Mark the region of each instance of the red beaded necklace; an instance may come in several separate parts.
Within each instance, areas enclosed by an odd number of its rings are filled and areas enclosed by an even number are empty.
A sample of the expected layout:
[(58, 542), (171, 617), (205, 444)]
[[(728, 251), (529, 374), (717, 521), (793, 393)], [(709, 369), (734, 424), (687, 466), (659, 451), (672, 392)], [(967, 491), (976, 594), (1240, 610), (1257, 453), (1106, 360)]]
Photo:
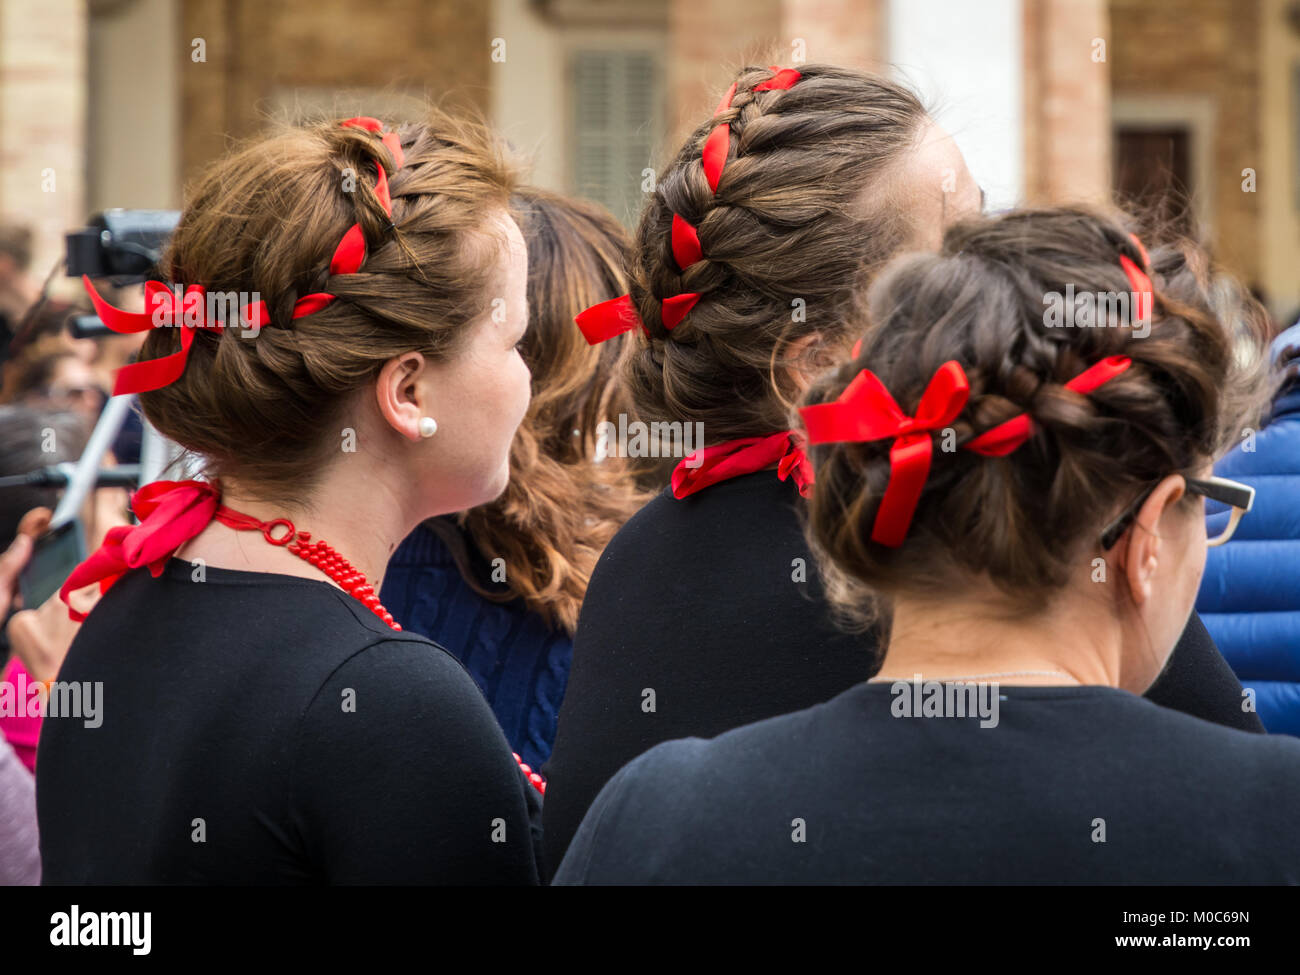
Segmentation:
[[(348, 593), (359, 600), (394, 631), (401, 631), (402, 627), (383, 606), (373, 588), (366, 579), (347, 559), (322, 540), (312, 541), (309, 532), (297, 530), (291, 520), (278, 518), (265, 522), (220, 504), (214, 517), (223, 524), (237, 530), (260, 530), (268, 543), (286, 548), (290, 552), (319, 569)], [(546, 784), (542, 776), (532, 770), (517, 753), (511, 753), (532, 786), (544, 795)], [(282, 526), (284, 534), (277, 535), (274, 530)]]

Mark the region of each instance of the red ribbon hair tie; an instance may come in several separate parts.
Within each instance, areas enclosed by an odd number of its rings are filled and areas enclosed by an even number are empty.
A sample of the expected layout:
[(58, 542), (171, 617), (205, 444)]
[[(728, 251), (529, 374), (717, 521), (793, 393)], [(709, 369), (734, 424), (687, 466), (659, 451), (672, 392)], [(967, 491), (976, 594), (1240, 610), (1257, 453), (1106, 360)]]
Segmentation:
[(646, 331), (632, 303), (629, 295), (623, 295), (587, 308), (574, 319), (589, 345), (594, 345), (639, 327)]
[[(1001, 457), (1012, 452), (1028, 440), (1033, 431), (1033, 423), (1028, 414), (1022, 413), (992, 428), (964, 444), (963, 448), (988, 456)], [(1088, 394), (1129, 368), (1132, 363), (1130, 357), (1116, 355), (1102, 359), (1064, 384), (1066, 388), (1081, 394)]]
[[(648, 337), (649, 332), (632, 306), (630, 296), (622, 296), (586, 309), (575, 320), (589, 344), (596, 344), (639, 326)], [(706, 138), (701, 153), (701, 164), (711, 192), (716, 193), (729, 151), (730, 141), (730, 124), (725, 122), (716, 126)], [(696, 227), (674, 212), (671, 227), (671, 247), (674, 260), (681, 272), (704, 258)], [(701, 298), (700, 293), (681, 293), (662, 300), (661, 316), (665, 329), (670, 331), (678, 325)], [(789, 89), (803, 77), (797, 69), (771, 66), (773, 77), (754, 86), (753, 92)], [(734, 81), (715, 109), (714, 118), (729, 109), (738, 88)]]
[[(174, 383), (184, 372), (197, 329), (219, 330), (233, 323), (209, 319), (206, 314), (207, 294), (201, 285), (188, 285), (179, 303), (173, 291), (160, 282), (147, 282), (145, 286), (146, 311), (142, 313), (125, 312), (112, 306), (101, 297), (88, 277), (83, 275), (82, 282), (100, 318), (108, 329), (124, 334), (146, 331), (152, 327), (175, 325), (181, 327), (181, 350), (159, 358), (129, 364), (120, 368), (115, 378), (113, 396), (152, 391)], [(343, 236), (331, 257), (329, 269), (331, 275), (350, 274), (358, 272), (367, 257), (364, 235), (359, 224), (353, 224)], [(316, 313), (337, 300), (336, 295), (320, 292), (306, 295), (296, 300), (291, 313), (292, 320)], [(265, 301), (259, 300), (240, 307), (240, 322), (248, 328), (272, 325)], [(382, 164), (377, 163), (375, 193), (391, 222), (392, 208), (386, 172)], [(382, 123), (368, 116), (344, 120), (340, 126), (361, 128), (374, 133), (381, 132)], [(397, 133), (382, 134), (381, 141), (391, 152), (399, 169), (404, 159)]]
[[(1153, 309), (1154, 290), (1151, 280), (1145, 270), (1138, 268), (1128, 256), (1120, 254), (1119, 262), (1127, 277), (1132, 291), (1136, 296), (1136, 318), (1139, 323), (1145, 320)], [(1150, 268), (1149, 257), (1140, 239), (1134, 234), (1129, 234), (1130, 239), (1140, 254), (1145, 267)]]
[(814, 481), (813, 468), (803, 448), (804, 442), (802, 434), (796, 431), (783, 431), (769, 436), (743, 438), (713, 445), (694, 452), (676, 465), (671, 476), (672, 494), (678, 501), (713, 484), (777, 465), (778, 479), (783, 481), (792, 476), (801, 495), (807, 497)]
[(873, 525), (872, 540), (890, 547), (898, 547), (905, 538), (931, 466), (932, 448), (931, 432), (947, 427), (960, 413), (969, 398), (969, 383), (962, 367), (955, 361), (947, 361), (936, 371), (922, 396), (914, 416), (907, 416), (878, 378), (869, 370), (863, 369), (834, 402), (805, 407), (800, 410), (811, 443), (858, 441), (862, 442), (893, 438), (890, 454), (890, 477)]
[[(874, 373), (863, 369), (834, 402), (800, 408), (810, 443), (872, 441), (892, 437), (890, 478), (873, 526), (872, 540), (890, 547), (898, 547), (905, 538), (930, 469), (932, 452), (931, 432), (949, 426), (964, 409), (969, 397), (969, 382), (960, 364), (951, 360), (938, 369), (923, 394), (914, 417), (907, 417)], [(992, 457), (1004, 457), (1025, 443), (1035, 428), (1028, 414), (1022, 413), (963, 444), (961, 448)], [(1064, 387), (1081, 394), (1088, 394), (1131, 367), (1131, 358), (1118, 355), (1105, 358), (1066, 382)]]

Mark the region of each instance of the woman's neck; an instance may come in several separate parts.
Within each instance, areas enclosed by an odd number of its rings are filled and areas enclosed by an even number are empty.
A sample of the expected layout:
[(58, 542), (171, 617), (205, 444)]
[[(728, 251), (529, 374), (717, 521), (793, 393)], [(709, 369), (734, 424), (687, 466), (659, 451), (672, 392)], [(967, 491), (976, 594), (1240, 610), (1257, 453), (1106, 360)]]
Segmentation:
[[(390, 555), (419, 520), (408, 513), (409, 501), (380, 473), (362, 471), (362, 464), (338, 463), (313, 488), (310, 498), (298, 504), (286, 505), (258, 500), (256, 489), (223, 479), (221, 504), (262, 521), (287, 517), (297, 530), (309, 532), (312, 540), (326, 541), (364, 575), (378, 593)], [(235, 530), (215, 520), (176, 553), (177, 557), (191, 561), (202, 558), (205, 564), (213, 567), (284, 574), (332, 582), (324, 572), (280, 546), (269, 544), (260, 532)]]
[(890, 642), (876, 680), (946, 679), (958, 680), (999, 675), (998, 682), (1009, 684), (1079, 684), (1120, 686), (1121, 626), (1090, 601), (1060, 599), (1045, 610), (1031, 616), (1002, 614), (990, 608), (1005, 605), (996, 594), (983, 592), (976, 596), (956, 599), (915, 600), (900, 598), (894, 604)]

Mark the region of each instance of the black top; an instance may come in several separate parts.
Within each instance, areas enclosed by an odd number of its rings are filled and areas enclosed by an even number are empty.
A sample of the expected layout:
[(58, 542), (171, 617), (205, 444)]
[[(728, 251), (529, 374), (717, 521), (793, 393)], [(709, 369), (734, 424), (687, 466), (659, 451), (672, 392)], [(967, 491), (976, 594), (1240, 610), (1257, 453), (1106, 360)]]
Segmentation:
[(1140, 697), (1109, 687), (1002, 687), (994, 725), (974, 717), (910, 717), (896, 703), (927, 685), (860, 684), (825, 704), (737, 729), (709, 741), (692, 739), (661, 744), (623, 769), (603, 788), (572, 843), (554, 883), (1030, 883), (1300, 883), (1300, 740), (1235, 731), (1153, 705)]
[(466, 671), (447, 651), (422, 637), (392, 631), (355, 599), (328, 583), (283, 575), (206, 567), (203, 582), (189, 563), (173, 558), (157, 580), (144, 570), (131, 571), (100, 600), (75, 638), (59, 676), (61, 681), (102, 682), (100, 727), (72, 717), (46, 718), (37, 755), (37, 798), (44, 882), (50, 884), (537, 883), (538, 796), (519, 771), (491, 711)]
[[(847, 636), (832, 622), (794, 504), (801, 503), (794, 485), (765, 470), (715, 484), (680, 501), (665, 490), (636, 514), (608, 544), (592, 575), (575, 638), (573, 661), (552, 755), (544, 770), (548, 780), (544, 817), (546, 864), (553, 871), (597, 792), (623, 765), (659, 742), (685, 737), (710, 737), (738, 726), (822, 703), (877, 672), (877, 642), (870, 636)], [(1228, 726), (1264, 732), (1255, 713), (1242, 711), (1242, 687), (1195, 616), (1150, 697), (1158, 703)], [(806, 568), (806, 582), (794, 582), (798, 559)]]

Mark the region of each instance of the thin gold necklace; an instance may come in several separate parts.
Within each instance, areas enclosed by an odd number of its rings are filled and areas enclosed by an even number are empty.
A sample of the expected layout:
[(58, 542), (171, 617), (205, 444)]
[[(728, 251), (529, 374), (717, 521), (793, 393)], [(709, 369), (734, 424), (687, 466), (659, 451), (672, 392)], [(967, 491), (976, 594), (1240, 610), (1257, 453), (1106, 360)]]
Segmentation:
[[(951, 682), (961, 680), (973, 680), (983, 678), (1024, 676), (1063, 676), (1068, 678), (1076, 684), (1080, 683), (1078, 679), (1063, 671), (1057, 670), (1026, 670), (1022, 671), (998, 672), (980, 674), (951, 676), (931, 679), (943, 682)], [(910, 678), (894, 678), (877, 675), (869, 680), (875, 682), (910, 682), (915, 680), (921, 675), (914, 675)]]

